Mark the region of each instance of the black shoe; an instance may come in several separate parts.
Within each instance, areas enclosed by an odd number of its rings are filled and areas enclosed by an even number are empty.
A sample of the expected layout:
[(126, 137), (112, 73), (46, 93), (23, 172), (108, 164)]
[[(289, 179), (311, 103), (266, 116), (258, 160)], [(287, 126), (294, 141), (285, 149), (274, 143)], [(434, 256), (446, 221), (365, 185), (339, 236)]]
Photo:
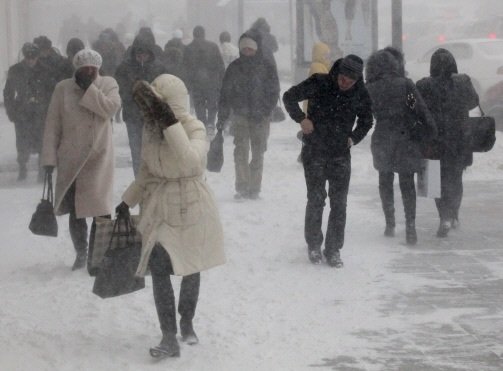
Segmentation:
[(450, 227), (450, 222), (447, 220), (441, 220), (439, 226), (436, 236), (439, 238), (444, 238), (448, 236), (448, 234)]
[(308, 249), (308, 255), (310, 262), (316, 265), (317, 265), (321, 264), (322, 260), (322, 256), (321, 251), (318, 247), (318, 249)]
[(85, 267), (87, 262), (87, 251), (82, 251), (84, 252), (77, 252), (77, 255), (73, 265), (71, 269), (73, 271), (80, 269)]
[(389, 237), (394, 237), (395, 235), (395, 226), (391, 225), (386, 225), (384, 233), (384, 236)]
[(451, 227), (452, 229), (456, 229), (459, 228), (460, 224), (459, 219), (457, 218), (453, 218), (451, 222)]
[(159, 345), (150, 349), (150, 354), (153, 358), (160, 359), (158, 358), (175, 357), (180, 357), (180, 347), (175, 334), (165, 334), (162, 339)]
[(327, 263), (330, 267), (341, 268), (344, 266), (343, 262), (340, 256), (340, 252), (341, 251), (337, 250), (332, 254), (328, 255), (325, 252), (325, 255)]
[(180, 320), (180, 330), (183, 343), (184, 342), (185, 342), (190, 345), (194, 345), (199, 343), (199, 340), (193, 328), (192, 321), (184, 322), (186, 321)]
[(234, 199), (239, 201), (246, 200), (244, 199), (248, 198), (248, 193), (246, 192), (238, 192), (234, 195)]
[(417, 235), (415, 227), (415, 225), (406, 225), (406, 244), (409, 245), (416, 245), (417, 243)]

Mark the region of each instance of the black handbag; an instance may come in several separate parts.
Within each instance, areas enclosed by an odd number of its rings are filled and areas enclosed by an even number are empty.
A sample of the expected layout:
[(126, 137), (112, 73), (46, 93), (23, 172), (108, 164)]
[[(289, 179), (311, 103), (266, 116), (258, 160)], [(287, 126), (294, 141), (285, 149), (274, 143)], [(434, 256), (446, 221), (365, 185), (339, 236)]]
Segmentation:
[(215, 138), (211, 141), (209, 150), (207, 154), (207, 170), (211, 172), (220, 172), (224, 162), (223, 147), (224, 140), (223, 135), (223, 130), (218, 130)]
[(478, 117), (470, 117), (463, 122), (463, 137), (466, 148), (473, 152), (486, 152), (492, 149), (496, 141), (495, 128), (495, 121), (493, 117), (485, 116), (483, 110), (479, 106), (482, 116)]
[(48, 236), (53, 237), (57, 237), (58, 231), (58, 226), (54, 212), (53, 201), (53, 196), (52, 175), (46, 172), (44, 182), (42, 198), (33, 215), (29, 224), (29, 228), (32, 233), (36, 235)]
[(96, 276), (92, 292), (102, 298), (107, 298), (114, 297), (134, 292), (145, 287), (145, 279), (135, 275), (141, 256), (141, 243), (135, 240), (136, 230), (133, 225), (129, 215), (125, 216), (118, 215), (114, 223), (113, 229), (109, 244), (109, 247), (105, 254), (102, 264)]

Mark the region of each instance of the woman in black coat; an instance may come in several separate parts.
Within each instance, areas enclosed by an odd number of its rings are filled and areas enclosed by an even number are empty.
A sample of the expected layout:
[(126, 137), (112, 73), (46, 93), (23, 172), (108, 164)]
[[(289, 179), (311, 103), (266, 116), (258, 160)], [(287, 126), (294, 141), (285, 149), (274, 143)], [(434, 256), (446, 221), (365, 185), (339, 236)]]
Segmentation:
[(463, 193), (462, 176), (463, 170), (473, 162), (472, 154), (465, 146), (463, 140), (462, 123), (469, 117), (469, 111), (479, 105), (479, 98), (468, 75), (458, 74), (456, 62), (451, 53), (444, 49), (440, 48), (431, 56), (430, 77), (424, 78), (417, 82), (417, 86), (436, 121), (438, 128), (438, 138), (441, 167), (441, 198), (435, 199), (440, 219), (440, 224), (436, 237), (446, 237), (450, 228), (456, 228), (458, 224), (458, 215)]
[(371, 140), (371, 148), (374, 166), (379, 173), (379, 191), (386, 222), (385, 236), (393, 237), (395, 232), (395, 217), (393, 183), (395, 173), (398, 173), (401, 193), (404, 206), (406, 222), (406, 243), (412, 245), (417, 244), (417, 236), (415, 226), (416, 204), (416, 196), (414, 180), (414, 174), (421, 169), (422, 159), (419, 143), (411, 139), (410, 129), (414, 123), (414, 117), (406, 103), (408, 94), (413, 94), (415, 98), (415, 110), (419, 119), (425, 124), (427, 135), (433, 136), (436, 130), (434, 122), (421, 96), (412, 81), (404, 77), (403, 68), (399, 60), (386, 50), (379, 50), (368, 59), (366, 72), (367, 88), (372, 101), (373, 113), (376, 120), (375, 128)]

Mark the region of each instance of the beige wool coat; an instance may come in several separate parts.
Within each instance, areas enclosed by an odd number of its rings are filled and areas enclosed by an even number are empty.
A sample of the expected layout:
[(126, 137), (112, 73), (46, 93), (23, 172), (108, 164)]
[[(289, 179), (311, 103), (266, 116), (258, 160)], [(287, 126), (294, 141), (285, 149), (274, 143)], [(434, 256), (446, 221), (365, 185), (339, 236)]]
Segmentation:
[(69, 212), (68, 206), (63, 203), (64, 198), (72, 183), (76, 181), (75, 205), (77, 218), (100, 216), (110, 214), (113, 209), (113, 189), (114, 155), (112, 136), (112, 118), (120, 107), (120, 98), (116, 81), (111, 77), (98, 76), (86, 91), (82, 90), (75, 82), (73, 78), (64, 80), (57, 84), (50, 102), (45, 125), (41, 162), (44, 167), (48, 165), (57, 167), (57, 175), (55, 191), (55, 215), (61, 215)]
[(205, 180), (207, 145), (204, 124), (188, 114), (188, 92), (182, 81), (175, 76), (164, 74), (155, 79), (151, 85), (156, 93), (169, 104), (179, 122), (160, 132), (155, 123), (146, 122), (143, 133), (142, 158), (139, 174), (122, 196), (122, 200), (131, 207), (140, 204), (140, 220), (138, 228), (142, 235), (142, 253), (137, 275), (141, 276), (145, 274), (154, 245), (159, 242), (170, 256), (174, 274), (184, 276), (205, 270), (225, 263), (225, 256), (223, 248), (223, 233), (219, 215), (212, 193)]

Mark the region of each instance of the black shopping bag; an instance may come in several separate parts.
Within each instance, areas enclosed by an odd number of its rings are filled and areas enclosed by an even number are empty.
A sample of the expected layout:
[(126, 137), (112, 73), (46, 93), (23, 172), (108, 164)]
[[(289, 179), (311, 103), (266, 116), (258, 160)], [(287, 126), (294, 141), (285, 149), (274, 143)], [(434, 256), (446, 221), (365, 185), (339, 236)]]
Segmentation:
[(29, 226), (30, 231), (36, 235), (56, 237), (58, 233), (58, 227), (53, 206), (53, 196), (52, 175), (46, 172), (44, 182), (42, 199), (37, 206), (36, 210), (32, 216)]
[(140, 260), (141, 252), (141, 243), (135, 242), (136, 229), (134, 227), (129, 216), (122, 216), (118, 215), (113, 225), (113, 229), (109, 244), (109, 248), (106, 252), (101, 265), (96, 276), (92, 292), (102, 298), (107, 298), (114, 297), (134, 292), (145, 287), (145, 278), (134, 276)]
[[(103, 262), (106, 252), (110, 246), (110, 241), (112, 240), (111, 249), (118, 247), (123, 241), (119, 238), (112, 239), (112, 233), (113, 235), (115, 221), (108, 217), (96, 217), (92, 222), (89, 243), (87, 267), (88, 273), (92, 276), (96, 276)], [(139, 215), (134, 215), (129, 217), (135, 231), (133, 239), (134, 239), (134, 244), (141, 246), (142, 237), (136, 228), (139, 222)]]
[(495, 130), (495, 121), (493, 117), (487, 116), (482, 116), (480, 117), (469, 117), (463, 124), (463, 135), (466, 148), (473, 152), (486, 152), (492, 149), (496, 141)]
[(211, 172), (220, 172), (224, 162), (223, 147), (224, 140), (223, 135), (223, 130), (218, 130), (215, 138), (211, 141), (209, 150), (207, 156), (207, 170)]

